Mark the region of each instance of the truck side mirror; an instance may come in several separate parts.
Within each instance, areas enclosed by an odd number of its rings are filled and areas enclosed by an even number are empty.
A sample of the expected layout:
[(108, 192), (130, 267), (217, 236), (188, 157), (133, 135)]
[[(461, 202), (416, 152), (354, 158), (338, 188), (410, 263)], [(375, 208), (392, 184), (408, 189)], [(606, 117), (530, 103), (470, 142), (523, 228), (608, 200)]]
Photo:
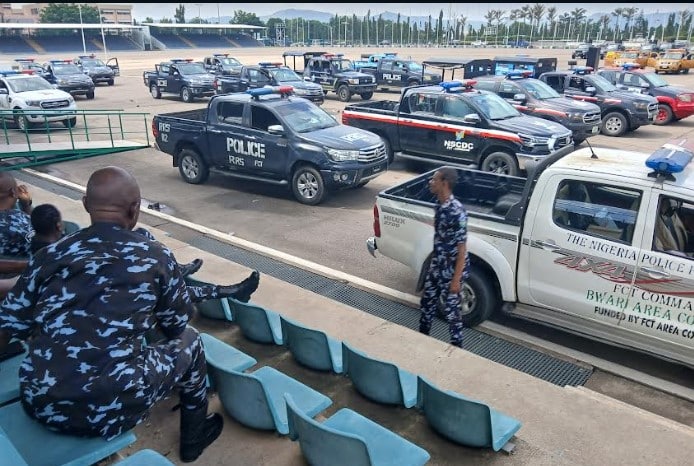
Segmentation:
[(471, 113), (473, 114), (468, 114), (463, 117), (463, 121), (466, 123), (472, 124), (476, 124), (481, 122), (481, 117), (476, 113)]
[(585, 92), (586, 92), (594, 96), (597, 91), (595, 87), (593, 86), (589, 86), (585, 88)]
[(513, 95), (513, 100), (516, 101), (521, 102), (521, 103), (526, 101), (526, 97), (525, 94), (521, 93), (518, 93)]
[(273, 135), (277, 135), (280, 136), (285, 135), (285, 131), (282, 125), (271, 125), (269, 126), (268, 127), (268, 133)]

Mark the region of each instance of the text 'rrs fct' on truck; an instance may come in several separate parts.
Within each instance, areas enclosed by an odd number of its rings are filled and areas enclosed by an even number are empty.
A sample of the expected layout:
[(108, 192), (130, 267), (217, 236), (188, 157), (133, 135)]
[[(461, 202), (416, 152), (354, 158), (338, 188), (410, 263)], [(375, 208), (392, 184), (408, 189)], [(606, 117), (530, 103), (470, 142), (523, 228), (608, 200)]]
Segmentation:
[[(558, 154), (548, 157), (531, 170), (527, 179), (458, 168), (458, 182), (454, 193), (469, 212), (467, 249), (471, 259), (470, 275), (462, 294), (464, 322), (473, 327), (501, 309), (506, 313), (694, 367), (694, 235), (694, 146), (682, 141), (666, 145), (652, 154), (601, 148), (583, 148), (563, 156)], [(418, 275), (420, 290), (432, 255), (435, 198), (426, 187), (434, 171), (423, 174), (379, 193), (374, 210), (374, 236), (366, 241), (371, 254), (379, 253), (410, 267)]]
[(342, 125), (317, 105), (303, 98), (291, 96), (292, 88), (286, 87), (253, 89), (246, 92), (214, 96), (205, 109), (157, 115), (153, 119), (152, 126), (157, 148), (173, 156), (173, 166), (178, 167), (181, 177), (188, 183), (197, 184), (205, 182), (211, 172), (250, 180), (290, 186), (294, 196), (299, 202), (310, 205), (320, 204), (331, 191), (347, 188), (360, 188), (387, 170), (386, 148), (379, 137), (367, 131)]
[(396, 152), (401, 157), (421, 162), (457, 165), (472, 165), (484, 171), (516, 175), (522, 171), (528, 161), (538, 161), (558, 150), (571, 151), (574, 146), (571, 131), (558, 123), (522, 114), (502, 98), (492, 92), (472, 89), (476, 81), (464, 80), (443, 82), (433, 86), (424, 85), (404, 88), (399, 102), (389, 101), (376, 101), (351, 104), (346, 106), (342, 115), (342, 123), (371, 131), (380, 136), (385, 143), (391, 162)]

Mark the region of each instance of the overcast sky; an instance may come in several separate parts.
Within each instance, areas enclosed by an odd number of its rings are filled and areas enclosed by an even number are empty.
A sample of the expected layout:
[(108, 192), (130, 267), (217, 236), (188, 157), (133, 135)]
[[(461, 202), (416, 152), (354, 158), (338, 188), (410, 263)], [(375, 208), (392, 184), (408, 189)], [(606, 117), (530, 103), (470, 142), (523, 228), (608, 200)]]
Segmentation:
[[(453, 16), (465, 15), (470, 20), (483, 20), (486, 13), (492, 9), (510, 10), (535, 2), (519, 3), (410, 3), (345, 3), (340, 2), (327, 5), (323, 3), (201, 3), (185, 3), (187, 18), (198, 17), (198, 10), (203, 18), (222, 16), (233, 16), (235, 9), (253, 13), (260, 17), (272, 14), (285, 9), (306, 9), (348, 15), (355, 14), (363, 17), (370, 9), (372, 16), (388, 11), (408, 16), (427, 16), (431, 14), (434, 18), (438, 17), (439, 11), (443, 10), (444, 17)], [(608, 13), (619, 7), (637, 7), (648, 13), (659, 11), (677, 11), (688, 8), (692, 10), (692, 3), (582, 3), (578, 4), (566, 3), (542, 3), (546, 6), (555, 6), (560, 14), (578, 7), (587, 9), (588, 13), (604, 12)], [(151, 3), (132, 3), (134, 19), (142, 20), (149, 16), (156, 20), (166, 17), (172, 18), (179, 1), (161, 4)]]

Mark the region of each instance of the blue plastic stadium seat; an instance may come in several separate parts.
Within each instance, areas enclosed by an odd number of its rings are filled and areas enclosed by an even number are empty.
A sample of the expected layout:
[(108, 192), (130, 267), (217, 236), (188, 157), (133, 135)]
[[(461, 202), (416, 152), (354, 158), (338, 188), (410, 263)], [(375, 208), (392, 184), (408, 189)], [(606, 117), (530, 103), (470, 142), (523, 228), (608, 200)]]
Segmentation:
[(442, 390), (420, 376), (418, 380), (419, 401), (418, 405), (432, 428), (444, 437), (454, 442), (471, 447), (492, 448), (496, 452), (503, 448), (508, 451), (512, 450), (512, 445), (506, 446), (510, 439), (521, 427), (521, 422), (511, 417), (496, 411), (482, 402), (469, 399), (455, 392)]
[(310, 416), (314, 416), (332, 404), (332, 400), (326, 396), (293, 378), (273, 368), (265, 366), (251, 373), (245, 373), (224, 369), (208, 361), (208, 370), (221, 402), (227, 413), (238, 422), (248, 427), (263, 430), (275, 430), (279, 433), (284, 435), (288, 434), (287, 414), (284, 394), (288, 393), (292, 396), (300, 410)]
[(336, 373), (342, 373), (342, 354), (341, 341), (335, 339), (330, 337), (320, 330), (308, 328), (295, 321), (289, 319), (280, 315), (283, 342), (295, 359), (301, 364), (314, 370), (327, 371), (332, 371)]
[(19, 369), (23, 360), (28, 353), (26, 352), (10, 358), (0, 363), (0, 406), (6, 404), (19, 398)]
[(207, 333), (199, 333), (204, 346), (207, 363), (222, 368), (242, 372), (256, 364), (257, 360), (251, 356), (223, 341)]
[(308, 463), (312, 465), (351, 466), (422, 466), (430, 460), (430, 454), (425, 450), (381, 425), (347, 408), (343, 408), (321, 423), (301, 411), (294, 402), (291, 395), (285, 395), (288, 415), (290, 439), (299, 441), (301, 450)]
[(244, 303), (229, 297), (232, 310), (243, 336), (250, 340), (258, 343), (283, 345), (280, 317), (278, 313), (266, 309), (258, 305), (250, 303)]
[(102, 460), (135, 442), (137, 437), (131, 432), (124, 433), (114, 439), (107, 441), (101, 438), (92, 438), (76, 437), (58, 433), (48, 429), (38, 422), (30, 418), (24, 411), (19, 401), (0, 408), (0, 437), (6, 436), (25, 463), (31, 466), (89, 466)]
[(349, 377), (358, 392), (371, 400), (379, 403), (401, 405), (407, 408), (411, 408), (417, 404), (417, 376), (400, 368), (392, 363), (379, 360), (368, 356), (364, 353), (357, 350), (342, 341), (343, 357), (343, 370)]
[(174, 466), (174, 464), (163, 455), (151, 449), (143, 449), (124, 459), (118, 462), (114, 463), (114, 466)]
[[(216, 299), (209, 299), (196, 303), (195, 305), (200, 314), (208, 318), (233, 322), (234, 317), (231, 311), (231, 307), (227, 298), (218, 298)], [(204, 285), (209, 285), (210, 283), (188, 276), (185, 279), (187, 285), (199, 286)]]
[(12, 444), (11, 442), (4, 434), (0, 433), (0, 466), (29, 466)]

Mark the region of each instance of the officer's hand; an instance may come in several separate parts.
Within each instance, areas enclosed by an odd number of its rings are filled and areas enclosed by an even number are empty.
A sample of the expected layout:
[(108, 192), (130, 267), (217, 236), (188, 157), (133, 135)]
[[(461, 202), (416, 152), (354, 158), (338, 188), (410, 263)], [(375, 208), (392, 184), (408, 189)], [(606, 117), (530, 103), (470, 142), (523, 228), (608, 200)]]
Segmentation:
[(17, 186), (17, 199), (24, 204), (31, 204), (32, 200), (32, 198), (26, 185), (21, 185)]
[(458, 294), (461, 292), (461, 285), (460, 281), (456, 280), (452, 280), (449, 290), (451, 292), (449, 293)]

